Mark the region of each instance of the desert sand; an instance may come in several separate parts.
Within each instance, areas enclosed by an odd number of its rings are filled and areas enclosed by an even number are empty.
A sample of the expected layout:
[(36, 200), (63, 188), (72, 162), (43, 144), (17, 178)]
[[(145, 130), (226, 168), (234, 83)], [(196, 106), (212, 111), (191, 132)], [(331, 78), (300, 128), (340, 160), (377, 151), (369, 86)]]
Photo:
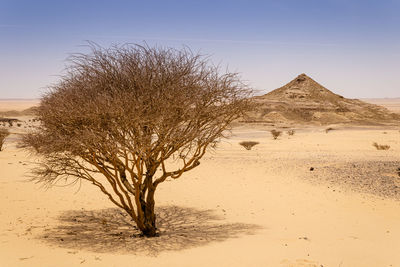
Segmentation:
[[(400, 127), (370, 127), (330, 125), (335, 129), (326, 133), (326, 127), (294, 126), (295, 134), (291, 137), (284, 132), (277, 140), (273, 140), (269, 131), (271, 127), (260, 124), (235, 127), (232, 138), (223, 140), (216, 149), (207, 153), (198, 167), (176, 180), (166, 182), (159, 187), (156, 199), (160, 237), (148, 239), (136, 236), (128, 219), (96, 188), (84, 182), (79, 185), (47, 189), (28, 181), (35, 158), (17, 147), (18, 135), (29, 129), (29, 117), (21, 117), (24, 125), (11, 127), (14, 134), (8, 137), (0, 156), (0, 196), (1, 200), (0, 219), (0, 266), (292, 266), (400, 266), (400, 178), (396, 170), (400, 165)], [(247, 140), (260, 142), (251, 150), (246, 150), (238, 143)], [(390, 145), (390, 150), (378, 150), (372, 146), (373, 142)], [(15, 111), (20, 106), (8, 103)]]

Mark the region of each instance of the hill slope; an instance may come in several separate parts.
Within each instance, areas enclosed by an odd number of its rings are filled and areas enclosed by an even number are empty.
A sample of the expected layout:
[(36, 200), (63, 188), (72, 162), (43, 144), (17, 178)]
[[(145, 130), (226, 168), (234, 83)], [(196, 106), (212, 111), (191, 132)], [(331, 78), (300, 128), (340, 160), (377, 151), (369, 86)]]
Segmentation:
[(303, 73), (287, 84), (271, 92), (261, 96), (254, 97), (257, 106), (255, 111), (249, 114), (244, 120), (250, 122), (276, 122), (299, 123), (310, 123), (322, 125), (326, 124), (339, 123), (374, 124), (382, 124), (400, 122), (400, 115), (389, 112), (386, 108), (377, 105), (371, 104), (355, 99), (347, 99), (339, 95), (332, 92), (304, 74)]

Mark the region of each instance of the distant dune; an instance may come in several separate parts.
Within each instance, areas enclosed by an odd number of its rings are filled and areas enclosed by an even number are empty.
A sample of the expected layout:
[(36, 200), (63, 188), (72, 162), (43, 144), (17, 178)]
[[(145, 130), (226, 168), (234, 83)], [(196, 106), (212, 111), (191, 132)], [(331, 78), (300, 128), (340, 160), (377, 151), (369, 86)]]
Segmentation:
[(0, 99), (0, 112), (11, 111), (22, 111), (38, 105), (40, 101), (39, 99)]
[(369, 103), (383, 106), (384, 107), (393, 112), (400, 113), (400, 97), (396, 98), (370, 98), (360, 99), (362, 100)]

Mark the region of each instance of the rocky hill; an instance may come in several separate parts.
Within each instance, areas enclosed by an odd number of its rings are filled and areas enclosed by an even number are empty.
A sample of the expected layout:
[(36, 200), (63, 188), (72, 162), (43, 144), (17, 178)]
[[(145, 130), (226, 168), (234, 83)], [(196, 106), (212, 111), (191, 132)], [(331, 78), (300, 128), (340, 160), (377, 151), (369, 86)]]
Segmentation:
[(309, 77), (305, 74), (301, 74), (286, 85), (261, 96), (254, 97), (256, 104), (256, 109), (243, 120), (249, 122), (297, 123), (310, 123), (320, 125), (338, 123), (373, 124), (375, 125), (400, 122), (400, 115), (391, 112), (385, 108), (377, 105), (371, 104), (355, 99), (348, 99), (332, 92)]

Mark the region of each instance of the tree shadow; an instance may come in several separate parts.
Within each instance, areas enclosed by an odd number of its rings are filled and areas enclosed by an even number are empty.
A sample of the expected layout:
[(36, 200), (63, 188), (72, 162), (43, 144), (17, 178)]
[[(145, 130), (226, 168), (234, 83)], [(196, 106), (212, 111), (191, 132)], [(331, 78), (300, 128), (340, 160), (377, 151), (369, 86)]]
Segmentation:
[(49, 229), (37, 238), (51, 245), (72, 249), (87, 250), (96, 252), (145, 254), (155, 256), (162, 252), (186, 249), (204, 245), (214, 242), (220, 242), (232, 238), (236, 238), (242, 235), (252, 235), (262, 227), (253, 224), (233, 223), (220, 223), (223, 218), (215, 214), (214, 210), (200, 210), (192, 208), (173, 206), (167, 206), (156, 209), (157, 217), (157, 225), (160, 236), (152, 238), (142, 237), (130, 217), (117, 208), (90, 211), (78, 210), (66, 211), (58, 218), (61, 224)]

